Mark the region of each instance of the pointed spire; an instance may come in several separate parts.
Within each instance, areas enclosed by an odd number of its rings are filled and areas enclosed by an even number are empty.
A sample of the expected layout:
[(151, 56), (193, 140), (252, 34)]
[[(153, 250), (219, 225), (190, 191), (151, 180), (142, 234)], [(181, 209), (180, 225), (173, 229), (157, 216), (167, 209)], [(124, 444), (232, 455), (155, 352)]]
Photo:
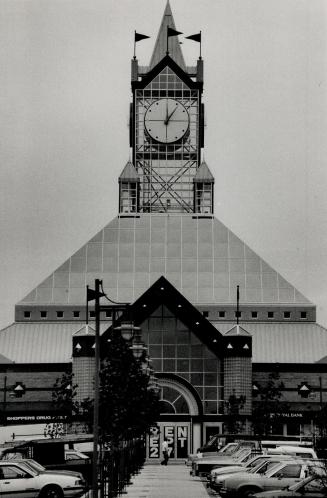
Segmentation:
[(138, 182), (140, 181), (140, 177), (135, 168), (132, 162), (129, 160), (126, 164), (122, 172), (119, 177), (119, 181), (123, 181)]
[(205, 161), (203, 161), (199, 167), (193, 180), (195, 182), (213, 182), (214, 184), (214, 178), (210, 170)]
[[(153, 52), (152, 55), (149, 67), (149, 71), (155, 66), (166, 56), (167, 44), (167, 28), (168, 26), (173, 29), (176, 30), (175, 24), (170, 5), (168, 0), (166, 6), (163, 16)], [(185, 63), (180, 44), (177, 36), (170, 36), (168, 43), (169, 55), (185, 72), (186, 68)]]

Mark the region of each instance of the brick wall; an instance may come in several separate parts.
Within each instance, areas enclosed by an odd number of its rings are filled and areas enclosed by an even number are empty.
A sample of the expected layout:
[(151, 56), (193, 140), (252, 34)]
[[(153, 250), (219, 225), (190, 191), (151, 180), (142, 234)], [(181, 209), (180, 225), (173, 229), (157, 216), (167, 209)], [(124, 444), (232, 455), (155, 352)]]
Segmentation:
[(76, 401), (81, 402), (87, 398), (94, 399), (94, 357), (84, 356), (79, 357), (73, 357), (73, 365), (74, 383), (76, 383), (78, 387), (77, 388)]
[(250, 357), (239, 357), (231, 356), (224, 359), (224, 400), (227, 401), (232, 394), (239, 396), (245, 396), (246, 400), (244, 407), (239, 413), (250, 416), (252, 408), (252, 366)]

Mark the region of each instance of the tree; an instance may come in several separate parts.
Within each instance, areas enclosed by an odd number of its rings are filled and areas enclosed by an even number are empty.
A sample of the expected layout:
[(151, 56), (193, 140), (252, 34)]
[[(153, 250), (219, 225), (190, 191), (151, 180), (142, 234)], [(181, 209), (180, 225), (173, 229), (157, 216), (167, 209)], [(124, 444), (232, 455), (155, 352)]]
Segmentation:
[(159, 402), (158, 395), (149, 387), (149, 376), (143, 373), (140, 362), (135, 359), (131, 351), (118, 332), (112, 331), (111, 339), (107, 344), (106, 349), (103, 353), (103, 358), (100, 373), (100, 433), (103, 441), (111, 442), (115, 444), (122, 440), (143, 435), (156, 421), (159, 415)]
[[(100, 370), (99, 419), (100, 436), (103, 442), (118, 444), (119, 441), (141, 436), (157, 421), (159, 414), (159, 397), (151, 388), (149, 384), (149, 376), (142, 372), (141, 361), (136, 361), (130, 349), (117, 331), (112, 331), (111, 340), (102, 345), (102, 357)], [(76, 401), (76, 396), (78, 385), (74, 383), (73, 374), (69, 371), (56, 380), (52, 395), (55, 412), (59, 414), (47, 427), (45, 432), (51, 437), (59, 437), (62, 433), (62, 414), (66, 415), (66, 421), (69, 425), (74, 421), (82, 422), (88, 432), (93, 433), (93, 399), (88, 398), (80, 402)]]
[(243, 423), (240, 416), (240, 411), (244, 406), (246, 400), (246, 396), (236, 396), (235, 391), (233, 391), (233, 394), (229, 396), (228, 400), (225, 404), (225, 413), (227, 416), (226, 421), (224, 424), (224, 430), (229, 434), (234, 434), (238, 433), (242, 431)]
[(281, 405), (280, 400), (284, 386), (283, 382), (281, 382), (278, 372), (274, 372), (269, 374), (267, 383), (261, 386), (257, 385), (258, 389), (258, 399), (255, 403), (252, 413), (252, 426), (254, 434), (260, 436), (269, 435), (276, 426), (280, 423), (282, 415), (281, 408), (285, 411), (287, 408), (285, 404)]
[(57, 378), (53, 387), (52, 394), (52, 403), (54, 410), (54, 414), (51, 422), (46, 425), (44, 432), (45, 436), (53, 438), (59, 437), (65, 433), (65, 429), (64, 424), (72, 426), (73, 421), (77, 420), (83, 423), (87, 432), (92, 432), (93, 428), (93, 400), (88, 398), (79, 403), (76, 399), (76, 397), (78, 386), (74, 381), (74, 374), (71, 372), (65, 372), (62, 376)]

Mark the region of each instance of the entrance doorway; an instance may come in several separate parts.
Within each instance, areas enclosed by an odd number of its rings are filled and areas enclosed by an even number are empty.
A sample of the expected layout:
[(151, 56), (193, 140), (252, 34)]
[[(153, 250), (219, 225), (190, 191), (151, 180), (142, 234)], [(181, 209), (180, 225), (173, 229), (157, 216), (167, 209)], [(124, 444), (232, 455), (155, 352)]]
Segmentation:
[(190, 451), (190, 440), (191, 442), (190, 426), (190, 422), (160, 422), (156, 426), (151, 428), (150, 433), (147, 437), (147, 459), (153, 462), (162, 460), (162, 443), (166, 437), (167, 438), (168, 444), (169, 458), (174, 460), (179, 459), (186, 459)]

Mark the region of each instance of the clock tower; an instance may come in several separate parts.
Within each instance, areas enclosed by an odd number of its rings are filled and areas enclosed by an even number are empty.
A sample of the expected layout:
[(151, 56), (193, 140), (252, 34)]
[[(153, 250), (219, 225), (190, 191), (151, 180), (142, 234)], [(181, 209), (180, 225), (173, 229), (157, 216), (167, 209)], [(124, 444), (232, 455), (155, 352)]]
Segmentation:
[[(168, 1), (163, 17), (149, 66), (145, 67), (139, 65), (135, 56), (132, 61), (132, 102), (130, 108), (130, 146), (132, 150), (132, 164), (129, 162), (129, 174), (121, 175), (130, 178), (130, 183), (120, 178), (120, 199), (126, 198), (126, 203), (120, 202), (120, 212), (160, 213), (194, 213), (198, 212), (213, 214), (213, 178), (206, 164), (201, 162), (201, 151), (204, 141), (204, 107), (202, 103), (203, 77), (203, 62), (200, 56), (195, 67), (186, 67), (177, 34), (169, 37), (168, 32), (177, 33), (170, 6)], [(133, 195), (133, 202), (128, 198)]]

